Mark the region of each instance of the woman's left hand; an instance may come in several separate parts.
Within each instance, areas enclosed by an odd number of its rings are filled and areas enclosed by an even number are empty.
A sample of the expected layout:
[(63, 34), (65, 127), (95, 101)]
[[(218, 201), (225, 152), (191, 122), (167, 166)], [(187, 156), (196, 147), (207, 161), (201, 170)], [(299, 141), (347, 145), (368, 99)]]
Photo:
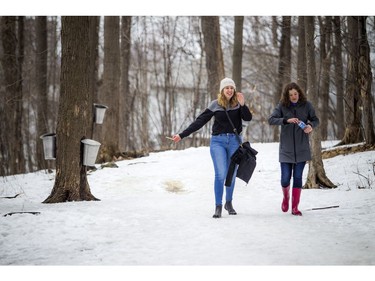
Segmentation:
[(305, 130), (304, 128), (304, 132), (308, 134), (312, 132), (313, 129), (312, 129), (311, 125), (306, 125)]
[(241, 92), (237, 92), (236, 95), (237, 95), (237, 99), (241, 106), (243, 106), (245, 104), (245, 100), (244, 96)]

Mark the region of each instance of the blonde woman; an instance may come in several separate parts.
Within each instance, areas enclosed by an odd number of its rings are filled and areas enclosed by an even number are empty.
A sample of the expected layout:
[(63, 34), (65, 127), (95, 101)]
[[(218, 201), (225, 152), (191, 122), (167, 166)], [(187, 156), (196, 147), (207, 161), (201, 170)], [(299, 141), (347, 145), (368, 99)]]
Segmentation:
[[(222, 202), (224, 191), (224, 185), (227, 173), (230, 163), (230, 158), (239, 146), (239, 143), (228, 118), (225, 111), (228, 113), (238, 133), (241, 134), (242, 130), (242, 120), (247, 121), (251, 121), (252, 115), (249, 109), (245, 104), (244, 94), (236, 91), (236, 86), (233, 80), (229, 78), (224, 78), (220, 83), (220, 91), (216, 100), (212, 101), (208, 108), (198, 116), (196, 120), (192, 123), (182, 132), (173, 136), (173, 141), (177, 143), (182, 139), (197, 131), (210, 121), (214, 116), (214, 122), (212, 128), (212, 134), (210, 144), (210, 152), (213, 163), (215, 174), (214, 184), (215, 208), (214, 218), (220, 218), (222, 211)], [(228, 211), (229, 215), (235, 215), (237, 214), (233, 207), (232, 201), (236, 174), (234, 174), (231, 185), (225, 187), (226, 195), (224, 208)]]

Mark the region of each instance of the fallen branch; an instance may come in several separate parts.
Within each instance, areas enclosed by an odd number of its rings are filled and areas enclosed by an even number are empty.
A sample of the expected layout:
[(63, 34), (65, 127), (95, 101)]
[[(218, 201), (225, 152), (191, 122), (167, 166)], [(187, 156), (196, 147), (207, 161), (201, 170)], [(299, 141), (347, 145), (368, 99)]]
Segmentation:
[(21, 193), (20, 193), (18, 194), (17, 194), (13, 196), (0, 197), (0, 198), (9, 199), (13, 199), (19, 196)]
[(306, 211), (320, 210), (333, 208), (337, 208), (340, 206), (338, 205), (333, 205), (335, 206), (331, 206), (321, 207), (313, 208), (305, 210)]
[(5, 216), (3, 217), (10, 216), (16, 214), (26, 214), (24, 213), (29, 214), (38, 215), (41, 213), (39, 212), (11, 212), (9, 213), (8, 213), (2, 216)]

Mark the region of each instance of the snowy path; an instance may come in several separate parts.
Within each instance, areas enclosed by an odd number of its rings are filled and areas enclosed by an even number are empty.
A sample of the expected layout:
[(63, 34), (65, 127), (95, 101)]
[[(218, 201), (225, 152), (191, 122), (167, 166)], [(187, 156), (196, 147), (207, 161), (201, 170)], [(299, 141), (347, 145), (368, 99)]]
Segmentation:
[[(170, 151), (152, 154), (148, 157), (127, 161), (118, 162), (119, 168), (97, 170), (88, 177), (92, 192), (101, 202), (77, 202), (58, 204), (44, 204), (40, 203), (48, 196), (53, 186), (54, 177), (43, 172), (9, 177), (0, 179), (0, 197), (24, 192), (16, 199), (0, 199), (0, 265), (375, 265), (375, 188), (357, 189), (356, 185), (361, 185), (360, 177), (354, 173), (358, 170), (373, 179), (369, 166), (374, 160), (374, 152), (367, 152), (349, 156), (340, 156), (324, 161), (328, 177), (340, 187), (334, 190), (302, 190), (300, 209), (304, 216), (296, 217), (280, 211), (281, 193), (279, 185), (279, 164), (277, 160), (277, 144), (252, 144), (259, 151), (257, 168), (248, 186), (241, 181), (237, 182), (233, 203), (239, 215), (230, 217), (225, 211), (221, 219), (213, 219), (213, 170), (208, 148), (192, 148), (182, 151)], [(4, 214), (17, 211), (40, 211), (40, 215), (21, 214), (3, 217)], [(339, 208), (316, 211), (305, 211), (310, 208), (339, 205)]]

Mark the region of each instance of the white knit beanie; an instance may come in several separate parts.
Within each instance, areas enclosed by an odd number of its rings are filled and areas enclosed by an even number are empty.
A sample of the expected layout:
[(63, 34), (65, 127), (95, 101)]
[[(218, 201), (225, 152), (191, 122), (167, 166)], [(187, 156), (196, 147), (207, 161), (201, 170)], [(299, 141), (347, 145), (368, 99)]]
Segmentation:
[(220, 93), (225, 87), (229, 86), (233, 86), (234, 89), (236, 89), (236, 88), (235, 84), (233, 80), (229, 78), (225, 78), (221, 80), (220, 85)]

